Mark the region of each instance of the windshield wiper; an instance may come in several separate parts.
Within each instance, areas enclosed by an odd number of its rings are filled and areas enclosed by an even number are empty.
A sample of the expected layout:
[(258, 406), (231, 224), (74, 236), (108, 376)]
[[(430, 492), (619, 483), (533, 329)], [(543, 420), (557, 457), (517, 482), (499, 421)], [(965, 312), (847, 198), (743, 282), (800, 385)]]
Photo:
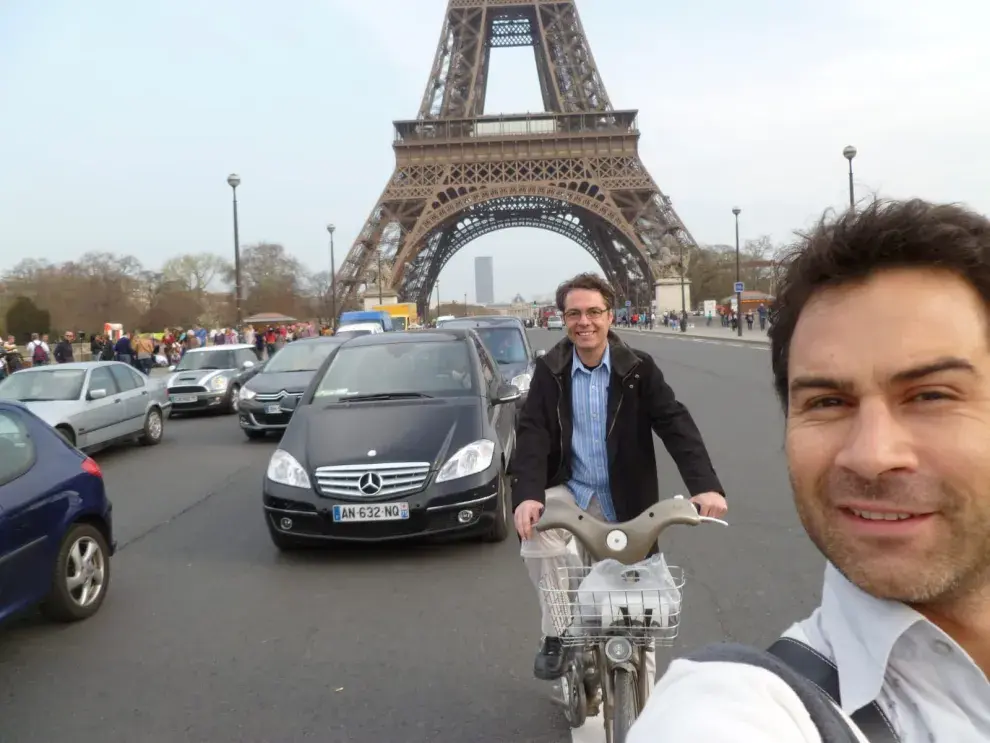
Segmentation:
[(366, 401), (388, 400), (399, 399), (433, 399), (432, 396), (423, 393), (415, 392), (395, 392), (393, 393), (385, 393), (358, 395), (348, 396), (340, 398), (339, 402)]

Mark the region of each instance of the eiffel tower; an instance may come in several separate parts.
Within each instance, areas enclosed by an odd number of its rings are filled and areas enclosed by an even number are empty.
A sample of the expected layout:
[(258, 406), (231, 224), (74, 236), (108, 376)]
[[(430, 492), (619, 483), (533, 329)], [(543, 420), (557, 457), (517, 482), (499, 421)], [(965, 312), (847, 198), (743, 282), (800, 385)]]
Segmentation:
[[(637, 110), (614, 110), (594, 61), (574, 0), (448, 0), (445, 21), (417, 119), (394, 122), (395, 170), (336, 275), (337, 307), (353, 306), (366, 285), (388, 286), (402, 301), (415, 302), (424, 318), (433, 288), (449, 258), (474, 239), (497, 230), (515, 227), (541, 228), (570, 238), (592, 255), (619, 294), (639, 305), (650, 303), (656, 279), (681, 275), (680, 255), (697, 244), (647, 170), (638, 153)], [(545, 113), (518, 115), (484, 115), (486, 85), (492, 48), (533, 47)]]

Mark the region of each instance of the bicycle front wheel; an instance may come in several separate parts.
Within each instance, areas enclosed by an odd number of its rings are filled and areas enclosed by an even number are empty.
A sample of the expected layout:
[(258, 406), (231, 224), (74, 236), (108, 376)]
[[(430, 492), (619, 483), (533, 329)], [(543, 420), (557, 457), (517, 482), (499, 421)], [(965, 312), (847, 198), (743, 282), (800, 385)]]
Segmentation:
[(612, 724), (613, 730), (612, 743), (625, 743), (627, 735), (638, 715), (637, 690), (634, 676), (625, 669), (616, 667), (613, 672), (612, 684), (613, 694), (613, 715)]

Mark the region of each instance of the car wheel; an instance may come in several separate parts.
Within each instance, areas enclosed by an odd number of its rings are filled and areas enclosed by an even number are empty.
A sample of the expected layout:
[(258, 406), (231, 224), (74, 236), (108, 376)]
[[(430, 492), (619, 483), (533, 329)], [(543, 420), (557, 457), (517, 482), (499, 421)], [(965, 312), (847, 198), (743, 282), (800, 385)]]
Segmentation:
[(140, 444), (147, 446), (156, 445), (161, 442), (163, 434), (163, 420), (161, 412), (156, 408), (152, 408), (147, 414), (142, 434), (139, 439)]
[(56, 621), (71, 622), (87, 619), (97, 612), (105, 599), (110, 583), (110, 571), (109, 550), (104, 536), (94, 525), (78, 522), (71, 527), (61, 543), (54, 567), (51, 591), (41, 607), (43, 614)]
[(485, 534), (484, 541), (489, 542), (502, 542), (509, 536), (509, 523), (511, 515), (511, 493), (508, 481), (503, 466), (499, 477), (498, 502), (495, 520), (489, 532)]
[(240, 385), (232, 385), (229, 389), (227, 401), (225, 407), (227, 413), (236, 414), (239, 412), (239, 395)]
[(66, 426), (60, 426), (55, 427), (56, 432), (71, 446), (75, 447), (76, 443), (76, 439), (73, 431)]

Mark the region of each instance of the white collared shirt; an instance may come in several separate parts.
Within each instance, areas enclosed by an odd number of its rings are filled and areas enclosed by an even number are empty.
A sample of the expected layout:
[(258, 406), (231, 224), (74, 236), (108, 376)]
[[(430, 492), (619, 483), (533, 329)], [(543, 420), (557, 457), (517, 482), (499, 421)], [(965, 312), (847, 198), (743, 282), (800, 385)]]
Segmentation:
[[(876, 699), (903, 743), (984, 743), (990, 739), (990, 683), (984, 673), (958, 644), (920, 614), (903, 604), (876, 599), (857, 588), (832, 566), (827, 565), (821, 606), (807, 619), (792, 626), (784, 635), (805, 642), (837, 664), (843, 712), (850, 713)], [(770, 671), (742, 664), (675, 660), (656, 686), (642, 714), (627, 738), (627, 743), (693, 743), (704, 740), (740, 743), (822, 743), (819, 734), (796, 694)]]

